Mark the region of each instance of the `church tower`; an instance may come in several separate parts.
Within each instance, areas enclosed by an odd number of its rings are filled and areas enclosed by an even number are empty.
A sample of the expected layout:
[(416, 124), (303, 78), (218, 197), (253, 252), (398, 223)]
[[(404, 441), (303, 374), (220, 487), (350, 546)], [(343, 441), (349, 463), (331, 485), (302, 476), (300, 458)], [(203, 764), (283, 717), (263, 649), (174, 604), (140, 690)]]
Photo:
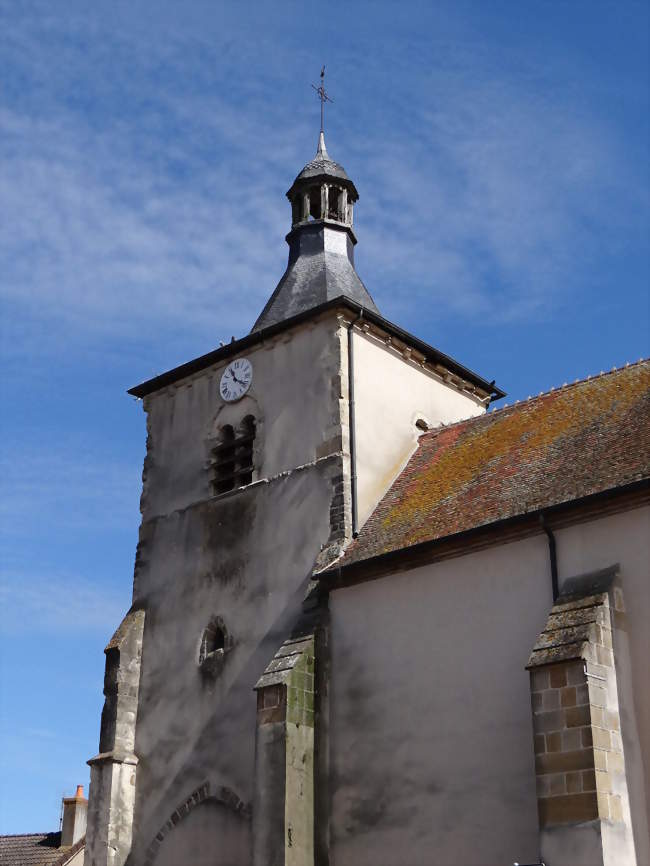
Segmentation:
[(148, 420), (141, 503), (142, 520), (136, 557), (131, 607), (107, 648), (99, 754), (92, 759), (85, 866), (260, 866), (328, 863), (328, 650), (327, 601), (318, 594), (316, 574), (340, 555), (410, 456), (422, 429), (484, 412), (498, 388), (383, 318), (355, 270), (353, 214), (359, 195), (344, 169), (329, 157), (321, 130), (316, 156), (301, 170), (287, 194), (291, 208), (288, 268), (248, 335), (133, 388), (130, 393), (141, 399)]

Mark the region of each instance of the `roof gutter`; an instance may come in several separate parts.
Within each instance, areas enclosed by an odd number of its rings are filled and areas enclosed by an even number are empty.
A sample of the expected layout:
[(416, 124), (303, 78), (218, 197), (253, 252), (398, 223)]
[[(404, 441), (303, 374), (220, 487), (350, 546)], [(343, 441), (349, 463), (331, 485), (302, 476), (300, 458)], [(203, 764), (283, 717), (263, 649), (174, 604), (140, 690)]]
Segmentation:
[(357, 478), (356, 441), (355, 389), (354, 350), (354, 326), (362, 319), (364, 312), (362, 307), (359, 314), (349, 325), (347, 331), (348, 373), (349, 434), (350, 465), (351, 479), (351, 512), (352, 538), (358, 538), (358, 501)]
[[(437, 552), (453, 547), (454, 555), (466, 554), (472, 544), (486, 546), (496, 543), (498, 535), (508, 530), (521, 531), (528, 535), (539, 533), (540, 527), (542, 513), (545, 521), (552, 520), (556, 525), (580, 509), (594, 508), (594, 513), (602, 516), (607, 513), (605, 504), (626, 498), (631, 500), (628, 507), (632, 508), (650, 502), (650, 478), (643, 478), (624, 485), (525, 513), (513, 515), (494, 522), (422, 542), (342, 564), (335, 562), (329, 568), (314, 574), (314, 578), (320, 581), (324, 588), (333, 590), (338, 587), (362, 582), (391, 573), (417, 567), (433, 560)], [(557, 559), (554, 566), (556, 577), (551, 580), (557, 579)]]
[(539, 517), (540, 524), (548, 539), (549, 553), (551, 575), (552, 597), (555, 604), (559, 595), (559, 585), (558, 574), (557, 555), (556, 540), (552, 530), (548, 525), (544, 511), (541, 511)]

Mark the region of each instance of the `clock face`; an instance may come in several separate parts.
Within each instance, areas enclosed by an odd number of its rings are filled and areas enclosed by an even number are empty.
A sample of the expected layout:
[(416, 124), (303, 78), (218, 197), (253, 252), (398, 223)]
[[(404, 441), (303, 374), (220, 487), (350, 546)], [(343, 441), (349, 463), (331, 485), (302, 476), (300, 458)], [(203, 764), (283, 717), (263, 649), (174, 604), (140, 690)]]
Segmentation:
[(220, 383), (220, 393), (222, 398), (227, 402), (233, 402), (243, 397), (248, 390), (252, 382), (252, 377), (253, 373), (252, 366), (249, 360), (245, 358), (240, 358), (229, 363), (222, 375)]

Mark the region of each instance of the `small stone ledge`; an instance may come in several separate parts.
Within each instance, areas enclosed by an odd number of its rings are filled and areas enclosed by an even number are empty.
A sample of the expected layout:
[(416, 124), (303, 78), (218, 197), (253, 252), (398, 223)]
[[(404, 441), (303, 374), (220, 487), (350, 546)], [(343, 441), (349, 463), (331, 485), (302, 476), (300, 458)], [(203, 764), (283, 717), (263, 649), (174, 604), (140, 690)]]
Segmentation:
[(104, 651), (106, 653), (113, 649), (120, 649), (125, 641), (131, 634), (133, 629), (136, 629), (136, 639), (141, 638), (145, 617), (145, 610), (141, 608), (136, 609), (131, 609), (126, 615), (111, 638)]
[(254, 688), (258, 695), (258, 724), (266, 724), (272, 722), (283, 721), (314, 727), (315, 671), (315, 636), (311, 634), (291, 638), (282, 644), (258, 681)]
[(132, 765), (137, 765), (139, 761), (138, 757), (135, 754), (115, 750), (103, 753), (100, 753), (87, 761), (86, 763), (91, 766), (96, 765), (100, 765), (106, 763), (116, 763)]
[(609, 593), (618, 574), (618, 564), (605, 569), (569, 579), (565, 582), (563, 592), (554, 603), (544, 628), (533, 648), (526, 667), (530, 670), (543, 665), (569, 661), (573, 659), (582, 659), (599, 663), (607, 654), (594, 648), (600, 646), (611, 652), (612, 648)]

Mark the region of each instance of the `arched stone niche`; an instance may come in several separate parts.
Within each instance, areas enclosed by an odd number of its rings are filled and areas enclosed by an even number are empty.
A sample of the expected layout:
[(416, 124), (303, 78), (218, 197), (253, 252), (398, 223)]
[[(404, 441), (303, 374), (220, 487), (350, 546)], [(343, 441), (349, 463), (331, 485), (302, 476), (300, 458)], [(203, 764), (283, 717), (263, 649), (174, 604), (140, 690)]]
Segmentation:
[(185, 863), (194, 866), (251, 866), (251, 834), (250, 811), (235, 794), (227, 789), (222, 789), (222, 795), (209, 795), (207, 784), (189, 797), (187, 801), (179, 806), (157, 835), (147, 852), (144, 866), (178, 866)]

